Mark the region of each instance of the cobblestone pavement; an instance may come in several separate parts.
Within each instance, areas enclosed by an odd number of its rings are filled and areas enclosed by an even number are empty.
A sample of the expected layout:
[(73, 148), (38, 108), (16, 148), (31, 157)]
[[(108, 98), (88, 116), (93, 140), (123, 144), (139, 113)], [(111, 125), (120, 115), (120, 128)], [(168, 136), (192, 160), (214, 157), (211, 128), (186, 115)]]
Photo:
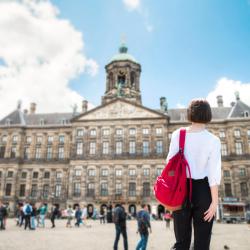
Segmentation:
[[(52, 229), (50, 227), (50, 221), (46, 221), (46, 229), (39, 228), (34, 231), (26, 231), (22, 228), (16, 227), (14, 220), (9, 220), (6, 231), (0, 231), (0, 250), (70, 250), (74, 249), (91, 250), (112, 250), (113, 243), (115, 232), (113, 224), (100, 225), (98, 221), (87, 221), (92, 226), (89, 228), (84, 227), (76, 228), (65, 228), (66, 220), (56, 220), (56, 228)], [(224, 245), (228, 245), (231, 250), (237, 249), (244, 250), (250, 249), (250, 226), (243, 224), (228, 225), (226, 224), (214, 224), (211, 248), (213, 250), (219, 250), (224, 249)], [(164, 222), (157, 221), (153, 221), (152, 224), (153, 233), (151, 234), (149, 239), (148, 250), (168, 250), (174, 244), (174, 236), (172, 227), (172, 223), (170, 229), (167, 229)], [(128, 229), (129, 249), (135, 249), (135, 247), (139, 237), (136, 233), (136, 221), (129, 221), (127, 224)], [(122, 250), (122, 237), (119, 244), (119, 249)]]

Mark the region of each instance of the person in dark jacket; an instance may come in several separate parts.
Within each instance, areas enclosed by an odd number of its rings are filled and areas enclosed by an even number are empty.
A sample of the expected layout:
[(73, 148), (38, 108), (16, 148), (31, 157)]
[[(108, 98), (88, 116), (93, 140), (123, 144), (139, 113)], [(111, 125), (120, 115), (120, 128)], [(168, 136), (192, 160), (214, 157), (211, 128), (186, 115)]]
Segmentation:
[(141, 238), (138, 244), (137, 245), (136, 250), (146, 250), (149, 235), (149, 231), (152, 232), (151, 229), (150, 218), (148, 210), (148, 205), (144, 204), (142, 204), (142, 210), (140, 210), (137, 214), (138, 231), (140, 234)]
[(75, 226), (78, 226), (79, 227), (82, 222), (82, 212), (80, 206), (76, 206), (76, 210), (75, 215), (76, 221)]
[(52, 206), (51, 215), (51, 221), (52, 225), (51, 228), (55, 228), (55, 220), (59, 214), (59, 210), (58, 205), (57, 206), (56, 204)]
[(0, 201), (0, 230), (5, 230), (6, 221), (8, 214), (7, 209), (4, 204)]
[(113, 221), (115, 223), (116, 235), (114, 245), (114, 250), (117, 250), (118, 248), (118, 244), (120, 236), (121, 233), (123, 237), (124, 249), (124, 250), (128, 250), (128, 243), (126, 227), (126, 215), (127, 217), (124, 207), (119, 204), (114, 210)]
[(31, 220), (31, 226), (32, 230), (35, 230), (36, 228), (36, 223), (37, 209), (35, 204), (32, 204)]

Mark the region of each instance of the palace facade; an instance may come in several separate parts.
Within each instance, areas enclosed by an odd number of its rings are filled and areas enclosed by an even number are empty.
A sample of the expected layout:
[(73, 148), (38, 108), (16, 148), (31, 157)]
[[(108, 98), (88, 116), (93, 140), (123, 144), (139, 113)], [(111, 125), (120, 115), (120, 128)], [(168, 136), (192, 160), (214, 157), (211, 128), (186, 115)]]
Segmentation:
[[(15, 110), (0, 121), (0, 199), (9, 204), (10, 208), (13, 212), (17, 204), (27, 199), (38, 204), (44, 202), (50, 204), (59, 204), (61, 208), (76, 204), (87, 205), (90, 215), (95, 207), (98, 210), (109, 203), (123, 203), (130, 213), (134, 213), (141, 203), (149, 203), (152, 213), (158, 215), (165, 209), (156, 202), (153, 192), (153, 183), (164, 167), (172, 132), (181, 126), (187, 126), (186, 109), (168, 109), (165, 96), (159, 99), (159, 109), (151, 109), (142, 105), (140, 86), (141, 65), (127, 51), (126, 45), (122, 44), (118, 54), (114, 56), (106, 66), (106, 90), (99, 106), (88, 111), (88, 102), (84, 99), (81, 112), (61, 113), (36, 113), (36, 103), (31, 103), (30, 110), (22, 110), (20, 103)], [(222, 180), (219, 193), (222, 198), (233, 197), (249, 206), (250, 200), (250, 107), (241, 101), (238, 92), (230, 107), (224, 107), (222, 95), (217, 97), (218, 107), (212, 108), (213, 120), (208, 126), (208, 130), (220, 137), (222, 144), (222, 157), (223, 161)]]

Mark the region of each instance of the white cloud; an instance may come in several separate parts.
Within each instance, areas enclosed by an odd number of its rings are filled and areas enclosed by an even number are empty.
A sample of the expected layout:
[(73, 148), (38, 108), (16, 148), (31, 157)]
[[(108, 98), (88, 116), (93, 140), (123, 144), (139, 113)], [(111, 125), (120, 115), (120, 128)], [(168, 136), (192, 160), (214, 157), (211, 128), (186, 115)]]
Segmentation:
[(126, 8), (130, 11), (138, 10), (140, 6), (140, 0), (123, 0), (123, 2)]
[(75, 103), (80, 107), (83, 97), (75, 91), (69, 88), (69, 81), (82, 73), (94, 75), (98, 72), (98, 64), (92, 59), (87, 58), (84, 53), (84, 44), (82, 34), (74, 28), (68, 20), (59, 18), (59, 11), (50, 1), (44, 0), (30, 0), (8, 1), (1, 0), (0, 3), (0, 117), (2, 117), (14, 109), (18, 99), (22, 99), (23, 104), (23, 108), (28, 108), (30, 102), (36, 102), (38, 105), (38, 112), (59, 112), (71, 110), (71, 106)]
[(182, 109), (187, 107), (185, 105), (181, 103), (177, 103), (176, 107), (179, 109)]
[(216, 97), (219, 95), (223, 95), (224, 106), (230, 106), (231, 102), (235, 101), (235, 92), (238, 91), (240, 95), (240, 99), (248, 105), (250, 105), (250, 83), (244, 83), (240, 81), (229, 79), (225, 77), (219, 79), (214, 89), (207, 95), (207, 99), (212, 106), (217, 106), (217, 101)]

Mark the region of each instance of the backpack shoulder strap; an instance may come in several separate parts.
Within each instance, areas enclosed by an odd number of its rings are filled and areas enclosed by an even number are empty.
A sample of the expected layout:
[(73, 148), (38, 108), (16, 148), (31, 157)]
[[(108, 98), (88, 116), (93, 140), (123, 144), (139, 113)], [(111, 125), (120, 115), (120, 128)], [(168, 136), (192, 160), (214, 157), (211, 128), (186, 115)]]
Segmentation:
[(179, 150), (182, 152), (184, 152), (185, 143), (186, 129), (182, 128), (181, 130), (180, 128), (179, 144)]

